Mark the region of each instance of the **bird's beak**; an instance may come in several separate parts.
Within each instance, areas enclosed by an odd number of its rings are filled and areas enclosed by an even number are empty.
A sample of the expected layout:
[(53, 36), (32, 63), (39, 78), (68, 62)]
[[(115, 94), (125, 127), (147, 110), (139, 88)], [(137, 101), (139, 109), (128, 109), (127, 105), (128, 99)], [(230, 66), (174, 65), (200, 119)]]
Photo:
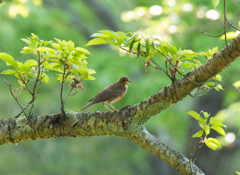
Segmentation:
[(131, 80), (126, 81), (129, 82), (131, 82)]

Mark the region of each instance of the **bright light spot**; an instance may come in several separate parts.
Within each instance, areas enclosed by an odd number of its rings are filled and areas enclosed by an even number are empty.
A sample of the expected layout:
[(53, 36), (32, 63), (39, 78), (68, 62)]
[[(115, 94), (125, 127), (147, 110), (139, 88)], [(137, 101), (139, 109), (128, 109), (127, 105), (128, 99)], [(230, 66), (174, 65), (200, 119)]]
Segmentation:
[(177, 29), (177, 27), (175, 25), (171, 25), (168, 29), (170, 33), (175, 33)]
[(149, 12), (153, 15), (160, 15), (161, 14), (163, 10), (161, 6), (157, 5), (153, 5), (155, 6), (150, 7)]
[(137, 10), (137, 15), (139, 16), (143, 16), (145, 14), (145, 10), (142, 8), (141, 8)]
[(29, 0), (19, 0), (20, 3), (25, 3)]
[(206, 16), (207, 18), (212, 20), (216, 20), (220, 17), (220, 13), (215, 10), (210, 10), (206, 12)]
[(173, 7), (176, 5), (176, 1), (174, 0), (168, 0), (168, 6)]
[(240, 31), (236, 31), (236, 34), (240, 34)]
[[(155, 39), (160, 39), (158, 40), (162, 41), (161, 37), (159, 36), (154, 36)], [(160, 42), (156, 40), (154, 40), (154, 44), (160, 44)]]
[(194, 7), (193, 6), (192, 4), (188, 3), (187, 3), (182, 6), (182, 10), (188, 12), (192, 11)]
[(204, 11), (201, 10), (197, 12), (197, 17), (199, 18), (203, 18), (204, 16)]
[(123, 57), (128, 53), (126, 51), (119, 49), (119, 54), (122, 58)]
[(234, 133), (228, 133), (225, 138), (226, 142), (231, 143), (235, 141), (236, 137)]
[(133, 11), (129, 11), (126, 13), (126, 17), (129, 19), (133, 19), (134, 17), (134, 12)]

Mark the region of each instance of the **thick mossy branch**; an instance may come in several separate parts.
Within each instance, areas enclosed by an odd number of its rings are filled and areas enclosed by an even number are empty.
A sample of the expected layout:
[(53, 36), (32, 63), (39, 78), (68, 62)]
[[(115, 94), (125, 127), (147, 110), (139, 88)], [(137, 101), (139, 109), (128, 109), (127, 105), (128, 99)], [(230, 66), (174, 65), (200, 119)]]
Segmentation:
[(197, 166), (193, 165), (192, 170), (193, 171), (190, 171), (190, 167), (189, 160), (183, 155), (157, 138), (151, 134), (145, 129), (144, 129), (140, 132), (135, 134), (131, 137), (128, 139), (130, 139), (142, 147), (155, 155), (173, 167), (179, 172), (182, 174), (187, 175), (204, 175), (204, 174)]

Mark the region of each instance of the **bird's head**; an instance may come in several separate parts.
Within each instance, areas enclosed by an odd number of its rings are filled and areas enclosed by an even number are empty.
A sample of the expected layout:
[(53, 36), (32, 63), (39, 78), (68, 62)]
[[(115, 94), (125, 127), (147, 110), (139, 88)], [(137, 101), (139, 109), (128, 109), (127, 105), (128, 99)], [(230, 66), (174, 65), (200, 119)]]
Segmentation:
[(129, 77), (124, 76), (122, 77), (117, 81), (122, 85), (123, 85), (123, 86), (128, 84), (128, 83), (132, 81), (128, 78)]

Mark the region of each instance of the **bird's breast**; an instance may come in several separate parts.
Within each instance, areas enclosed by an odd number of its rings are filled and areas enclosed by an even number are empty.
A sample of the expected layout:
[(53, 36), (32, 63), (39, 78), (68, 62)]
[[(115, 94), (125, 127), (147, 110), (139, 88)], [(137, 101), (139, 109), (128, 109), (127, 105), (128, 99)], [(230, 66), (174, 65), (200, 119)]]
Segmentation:
[(109, 102), (109, 103), (113, 103), (118, 101), (123, 97), (124, 97), (127, 91), (128, 87), (128, 85), (125, 85), (124, 88), (124, 92), (119, 96), (118, 96), (112, 100), (110, 101)]

